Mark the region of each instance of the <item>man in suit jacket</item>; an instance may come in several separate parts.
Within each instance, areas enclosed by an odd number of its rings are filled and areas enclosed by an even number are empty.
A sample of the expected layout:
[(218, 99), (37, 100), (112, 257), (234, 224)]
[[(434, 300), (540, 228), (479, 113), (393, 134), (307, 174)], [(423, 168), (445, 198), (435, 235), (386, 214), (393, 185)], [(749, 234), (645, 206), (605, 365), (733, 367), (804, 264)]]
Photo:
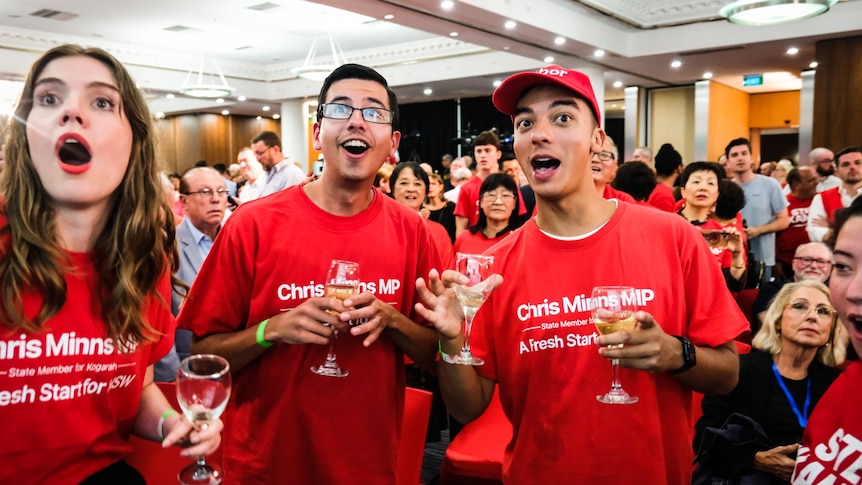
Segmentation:
[[(227, 193), (224, 180), (216, 170), (204, 167), (191, 169), (183, 175), (180, 186), (180, 199), (187, 215), (177, 228), (176, 235), (180, 262), (176, 276), (188, 285), (193, 283), (204, 260), (208, 254), (225, 217), (227, 202)], [(188, 357), (191, 340), (191, 331), (177, 329), (175, 344), (179, 359)], [(177, 315), (184, 296), (175, 291), (172, 295), (172, 313)]]

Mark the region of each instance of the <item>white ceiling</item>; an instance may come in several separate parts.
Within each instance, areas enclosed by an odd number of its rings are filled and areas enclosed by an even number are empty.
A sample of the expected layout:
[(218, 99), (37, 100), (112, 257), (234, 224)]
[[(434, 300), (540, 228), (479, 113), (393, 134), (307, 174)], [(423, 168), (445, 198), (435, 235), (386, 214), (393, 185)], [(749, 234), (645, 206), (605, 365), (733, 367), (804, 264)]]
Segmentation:
[[(742, 27), (718, 18), (717, 11), (727, 0), (461, 0), (445, 11), (438, 0), (181, 0), (116, 1), (92, 0), (0, 0), (0, 79), (20, 79), (39, 53), (57, 44), (72, 42), (105, 47), (129, 66), (139, 83), (153, 95), (153, 110), (174, 113), (192, 110), (219, 111), (227, 107), (234, 113), (272, 116), (281, 100), (314, 97), (321, 84), (297, 78), (290, 69), (302, 64), (313, 41), (319, 38), (318, 55), (329, 58), (328, 33), (335, 38), (349, 61), (377, 67), (392, 84), (402, 102), (490, 95), (493, 82), (513, 72), (540, 67), (548, 55), (567, 68), (593, 68), (604, 70), (606, 100), (619, 103), (624, 93), (614, 83), (651, 87), (691, 84), (709, 70), (717, 81), (741, 89), (742, 75), (778, 71), (790, 73), (791, 84), (761, 86), (760, 91), (798, 89), (798, 75), (814, 60), (816, 40), (862, 34), (862, 0), (841, 1), (825, 15), (777, 27)], [(250, 98), (244, 103), (230, 98), (224, 103), (176, 98), (170, 101), (163, 96), (180, 88), (189, 70), (198, 66), (203, 58), (214, 58), (238, 94)], [(72, 14), (43, 18), (30, 15), (42, 8)], [(511, 18), (519, 24), (512, 30), (502, 27)], [(592, 55), (598, 47), (608, 53), (601, 59)], [(800, 49), (795, 56), (785, 54), (789, 46)], [(671, 60), (682, 60), (681, 68), (671, 69)], [(553, 44), (556, 36), (565, 37), (564, 45)], [(260, 110), (266, 103), (274, 108), (268, 113)], [(422, 94), (430, 86), (432, 95)]]

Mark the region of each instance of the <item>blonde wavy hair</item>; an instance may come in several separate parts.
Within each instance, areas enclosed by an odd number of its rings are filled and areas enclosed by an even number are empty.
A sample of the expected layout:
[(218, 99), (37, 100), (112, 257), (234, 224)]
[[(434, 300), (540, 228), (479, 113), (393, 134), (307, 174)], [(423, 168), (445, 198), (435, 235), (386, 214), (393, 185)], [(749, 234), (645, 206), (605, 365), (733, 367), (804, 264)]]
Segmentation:
[[(807, 287), (818, 290), (831, 301), (831, 295), (829, 289), (821, 282), (814, 280), (802, 280), (802, 281), (785, 284), (771, 302), (765, 314), (763, 325), (752, 340), (752, 345), (756, 348), (774, 355), (779, 353), (781, 349), (781, 341), (780, 328), (781, 320), (784, 310), (790, 302), (791, 296), (798, 288)], [(848, 339), (845, 328), (838, 322), (837, 316), (833, 314), (832, 318), (830, 335), (825, 345), (821, 346), (818, 350), (816, 358), (826, 366), (835, 367), (844, 361)]]
[[(59, 244), (56, 232), (55, 210), (30, 157), (26, 123), (32, 108), (35, 82), (49, 63), (63, 57), (85, 56), (103, 63), (114, 76), (122, 99), (123, 113), (129, 122), (133, 138), (129, 164), (120, 185), (113, 195), (106, 224), (96, 241), (92, 253), (99, 281), (98, 294), (108, 336), (121, 343), (141, 342), (155, 339), (158, 334), (143, 316), (144, 301), (151, 296), (168, 309), (168, 304), (158, 292), (158, 282), (167, 273), (173, 273), (178, 264), (172, 211), (163, 197), (156, 154), (156, 137), (151, 124), (152, 119), (145, 100), (128, 71), (111, 55), (102, 49), (63, 44), (45, 52), (33, 65), (27, 76), (21, 98), (9, 125), (8, 138), (5, 148), (6, 165), (0, 176), (0, 191), (4, 200), (1, 209), (8, 223), (0, 229), (3, 245), (0, 251), (0, 317), (7, 328), (36, 332), (64, 306), (67, 290), (64, 275), (71, 271), (70, 262)], [(36, 291), (42, 298), (42, 304), (36, 316), (25, 315), (21, 302), (23, 294)]]

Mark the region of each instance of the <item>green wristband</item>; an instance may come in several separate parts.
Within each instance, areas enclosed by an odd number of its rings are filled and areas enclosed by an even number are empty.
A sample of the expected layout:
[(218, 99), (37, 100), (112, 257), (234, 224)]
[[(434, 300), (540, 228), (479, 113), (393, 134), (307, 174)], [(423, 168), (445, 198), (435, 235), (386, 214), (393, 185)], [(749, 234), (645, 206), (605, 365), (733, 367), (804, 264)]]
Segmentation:
[(257, 343), (263, 347), (269, 347), (274, 344), (265, 340), (264, 336), (265, 328), (268, 323), (269, 319), (266, 319), (259, 324), (257, 328), (256, 337)]
[(438, 350), (440, 357), (446, 361), (450, 356), (443, 351), (442, 348), (442, 344), (438, 339)]
[(158, 422), (158, 431), (160, 440), (164, 440), (165, 436), (163, 427), (165, 422), (168, 417), (174, 414), (177, 414), (177, 410), (171, 409), (164, 412), (161, 416)]

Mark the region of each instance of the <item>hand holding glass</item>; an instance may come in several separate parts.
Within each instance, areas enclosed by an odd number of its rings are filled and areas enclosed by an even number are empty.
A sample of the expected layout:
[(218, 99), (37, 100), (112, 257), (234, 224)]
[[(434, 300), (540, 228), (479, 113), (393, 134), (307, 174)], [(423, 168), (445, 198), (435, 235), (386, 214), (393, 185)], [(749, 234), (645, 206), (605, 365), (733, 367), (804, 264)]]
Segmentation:
[[(343, 301), (359, 292), (359, 264), (355, 262), (332, 259), (325, 284), (325, 297), (333, 297)], [(326, 359), (323, 364), (311, 367), (312, 371), (320, 375), (332, 377), (346, 377), (349, 373), (338, 365), (334, 348), (334, 344), (337, 337), (337, 332), (333, 330)], [(338, 316), (340, 313), (329, 310), (329, 313)]]
[[(204, 429), (221, 415), (228, 402), (231, 390), (231, 377), (229, 363), (222, 357), (215, 355), (191, 355), (182, 361), (177, 374), (176, 388), (178, 401), (185, 416), (192, 422), (196, 429)], [(219, 466), (206, 464), (204, 457), (200, 457), (196, 462), (182, 469), (177, 476), (181, 485), (217, 485), (222, 482), (223, 472)]]
[(469, 341), (474, 317), (493, 289), (493, 266), (494, 258), (490, 256), (456, 253), (456, 270), (468, 278), (469, 282), (463, 285), (457, 284), (452, 286), (465, 314), (464, 343), (459, 354), (450, 356), (445, 354), (441, 357), (447, 362), (466, 365), (483, 365), (484, 361), (472, 355)]
[[(594, 324), (601, 335), (607, 335), (623, 330), (631, 330), (635, 328), (635, 314), (637, 310), (636, 301), (637, 296), (634, 288), (622, 286), (601, 286), (593, 288), (591, 301), (592, 305), (592, 318)], [(619, 359), (612, 359), (613, 377), (611, 389), (607, 394), (597, 396), (598, 401), (608, 404), (630, 404), (638, 401), (637, 397), (629, 395), (622, 387), (619, 377)], [(621, 348), (623, 344), (618, 345), (609, 345), (608, 348)]]

